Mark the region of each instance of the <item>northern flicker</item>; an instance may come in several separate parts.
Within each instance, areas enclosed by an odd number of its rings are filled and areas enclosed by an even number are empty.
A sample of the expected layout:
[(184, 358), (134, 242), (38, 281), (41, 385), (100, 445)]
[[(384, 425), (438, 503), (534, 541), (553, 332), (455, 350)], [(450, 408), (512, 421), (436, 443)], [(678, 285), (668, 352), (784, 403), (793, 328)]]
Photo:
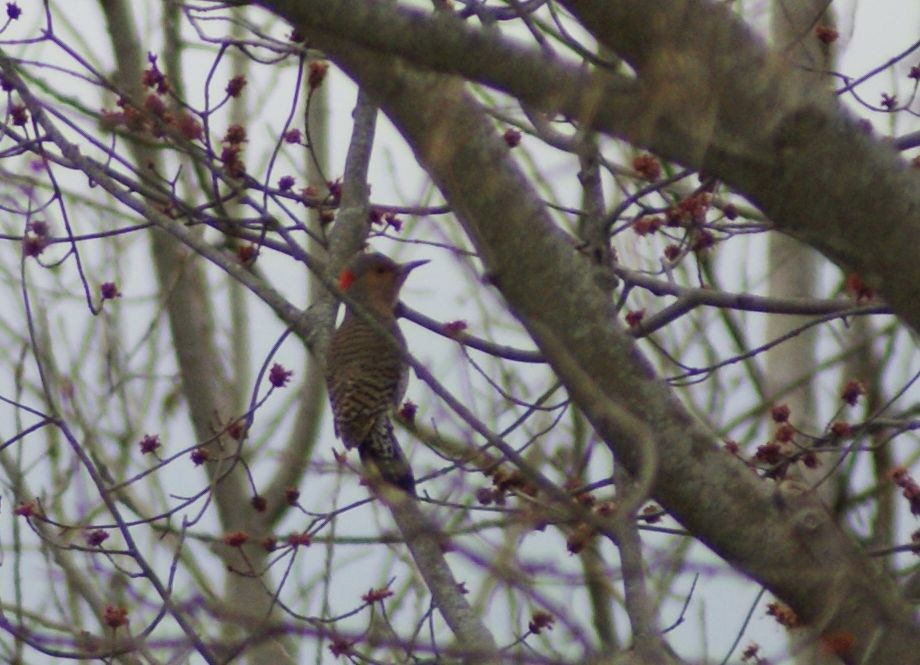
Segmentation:
[[(378, 478), (415, 495), (415, 482), (412, 471), (394, 435), (390, 414), (404, 396), (408, 381), (408, 366), (390, 340), (349, 309), (332, 338), (327, 358), (326, 380), (334, 417), (335, 432), (348, 449), (357, 447), (363, 464), (372, 478)], [(400, 264), (379, 253), (360, 254), (341, 272), (338, 285), (386, 329), (403, 351), (407, 344), (397, 324), (395, 313), (399, 291), (411, 271), (428, 261), (416, 261)]]

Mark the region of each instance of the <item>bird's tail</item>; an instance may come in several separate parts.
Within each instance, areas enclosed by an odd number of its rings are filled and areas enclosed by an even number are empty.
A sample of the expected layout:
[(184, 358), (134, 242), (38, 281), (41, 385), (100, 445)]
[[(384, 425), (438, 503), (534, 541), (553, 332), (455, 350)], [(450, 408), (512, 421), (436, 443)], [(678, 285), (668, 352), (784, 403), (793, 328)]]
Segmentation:
[(416, 496), (414, 474), (396, 438), (391, 421), (387, 414), (381, 414), (377, 419), (367, 438), (358, 445), (359, 454), (369, 478), (372, 482), (380, 480), (399, 488), (412, 496)]

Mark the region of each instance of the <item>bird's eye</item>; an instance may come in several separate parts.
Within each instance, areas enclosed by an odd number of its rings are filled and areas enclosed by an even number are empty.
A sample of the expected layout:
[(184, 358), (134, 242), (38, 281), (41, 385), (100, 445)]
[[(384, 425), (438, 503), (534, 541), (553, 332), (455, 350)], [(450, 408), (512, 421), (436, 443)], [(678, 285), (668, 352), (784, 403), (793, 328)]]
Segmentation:
[(376, 273), (380, 275), (384, 274), (386, 272), (386, 268), (381, 266), (381, 267), (376, 268)]

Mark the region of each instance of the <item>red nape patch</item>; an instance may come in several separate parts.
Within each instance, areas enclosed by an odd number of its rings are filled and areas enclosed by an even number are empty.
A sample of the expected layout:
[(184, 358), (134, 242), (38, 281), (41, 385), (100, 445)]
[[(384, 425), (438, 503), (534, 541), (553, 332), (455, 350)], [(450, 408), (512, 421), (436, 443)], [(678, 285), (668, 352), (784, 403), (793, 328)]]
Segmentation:
[(341, 271), (338, 282), (339, 288), (343, 291), (347, 291), (356, 278), (355, 274), (351, 270), (346, 268)]

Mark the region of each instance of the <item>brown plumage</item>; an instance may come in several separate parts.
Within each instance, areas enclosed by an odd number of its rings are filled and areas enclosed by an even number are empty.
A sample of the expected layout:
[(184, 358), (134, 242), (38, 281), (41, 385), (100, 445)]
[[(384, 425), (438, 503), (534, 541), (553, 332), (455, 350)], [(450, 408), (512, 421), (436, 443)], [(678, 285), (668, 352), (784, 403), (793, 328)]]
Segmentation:
[[(333, 412), (336, 433), (348, 448), (357, 447), (364, 466), (372, 478), (377, 477), (414, 495), (415, 483), (412, 471), (394, 435), (390, 414), (404, 396), (408, 380), (408, 366), (390, 340), (352, 311), (347, 309), (344, 319), (332, 338), (327, 359), (326, 380)], [(340, 286), (356, 303), (366, 309), (396, 341), (400, 349), (406, 349), (406, 344), (396, 321), (395, 310), (400, 289), (410, 271), (427, 261), (420, 261), (398, 264), (382, 254), (359, 254), (340, 275)]]

